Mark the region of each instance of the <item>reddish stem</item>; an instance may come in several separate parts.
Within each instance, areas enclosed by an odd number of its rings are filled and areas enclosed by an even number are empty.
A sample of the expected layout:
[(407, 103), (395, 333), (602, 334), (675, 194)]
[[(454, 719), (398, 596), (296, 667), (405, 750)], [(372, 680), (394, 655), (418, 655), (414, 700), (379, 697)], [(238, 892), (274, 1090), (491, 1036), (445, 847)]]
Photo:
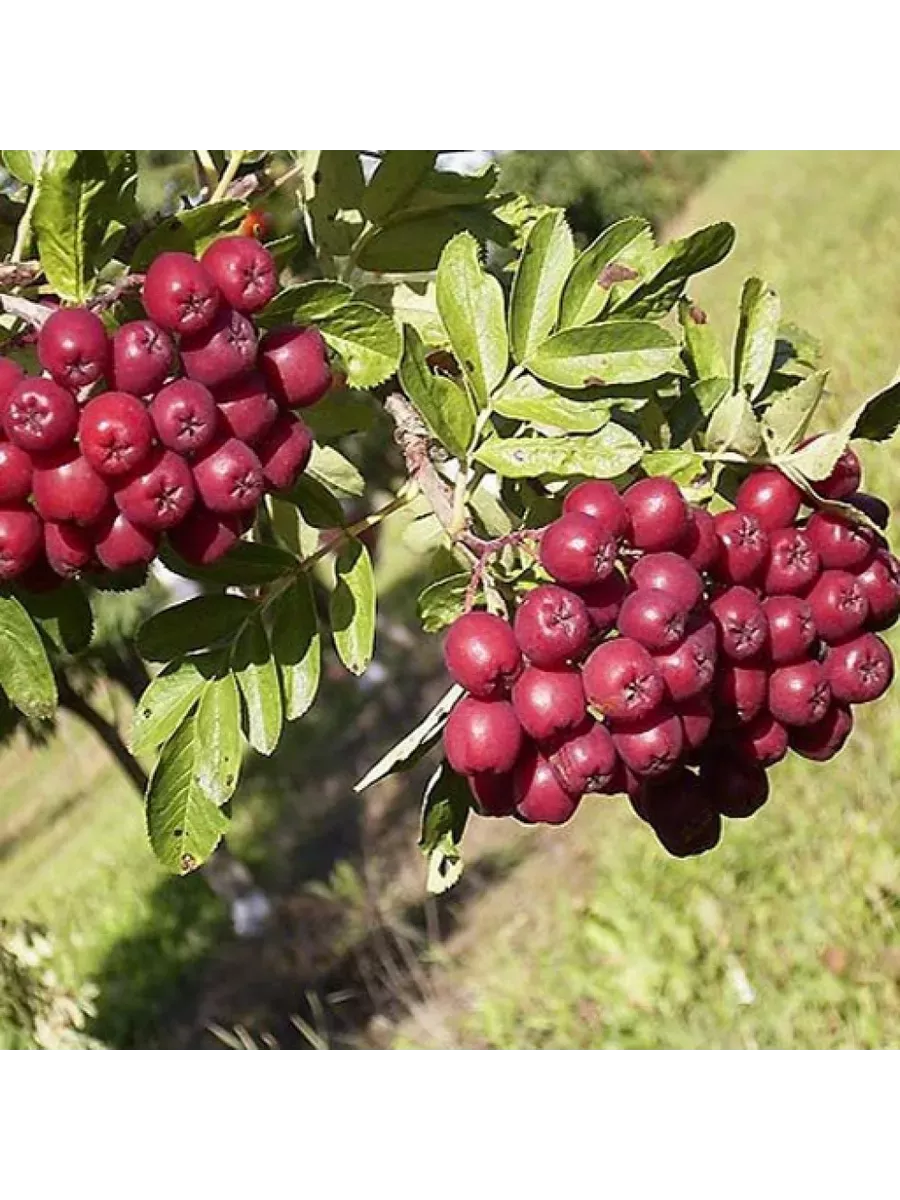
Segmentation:
[(509, 546), (520, 545), (530, 540), (540, 538), (544, 528), (519, 530), (488, 541), (470, 533), (464, 535), (459, 539), (478, 556), (464, 598), (464, 608), (467, 613), (473, 607), (490, 559)]

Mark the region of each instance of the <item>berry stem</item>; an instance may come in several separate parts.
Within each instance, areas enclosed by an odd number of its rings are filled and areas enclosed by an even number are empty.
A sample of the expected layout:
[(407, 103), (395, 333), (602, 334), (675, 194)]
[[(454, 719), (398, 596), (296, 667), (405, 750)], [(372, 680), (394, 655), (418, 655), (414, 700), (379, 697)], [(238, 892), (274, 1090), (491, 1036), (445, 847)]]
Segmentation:
[(247, 150), (233, 150), (223, 173), (210, 198), (212, 204), (225, 198), (231, 185), (234, 181)]
[(464, 598), (464, 609), (467, 613), (472, 609), (485, 576), (491, 559), (509, 546), (520, 546), (531, 540), (539, 539), (543, 529), (524, 529), (490, 540), (481, 539), (470, 533), (464, 535), (461, 539), (467, 547), (478, 555)]

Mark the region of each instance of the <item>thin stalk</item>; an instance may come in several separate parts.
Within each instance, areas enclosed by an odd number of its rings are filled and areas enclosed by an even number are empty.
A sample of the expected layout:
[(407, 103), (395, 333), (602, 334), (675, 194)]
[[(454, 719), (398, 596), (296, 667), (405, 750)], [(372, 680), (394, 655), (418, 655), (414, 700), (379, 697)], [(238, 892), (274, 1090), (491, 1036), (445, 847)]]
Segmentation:
[(229, 188), (234, 181), (247, 150), (236, 150), (231, 152), (229, 161), (210, 198), (212, 204), (225, 198)]

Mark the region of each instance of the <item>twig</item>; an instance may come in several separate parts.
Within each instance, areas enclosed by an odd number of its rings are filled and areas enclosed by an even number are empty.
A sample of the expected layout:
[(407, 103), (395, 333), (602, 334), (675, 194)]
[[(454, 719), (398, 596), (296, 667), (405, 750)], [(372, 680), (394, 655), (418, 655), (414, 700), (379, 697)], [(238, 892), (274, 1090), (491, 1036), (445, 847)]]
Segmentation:
[(0, 293), (0, 309), (9, 314), (18, 318), (38, 331), (54, 311), (48, 307), (20, 297)]
[(462, 539), (467, 547), (479, 555), (464, 596), (464, 608), (467, 613), (474, 605), (490, 560), (509, 546), (520, 545), (531, 540), (538, 540), (543, 532), (541, 528), (530, 528), (513, 532), (491, 540), (480, 539), (469, 533)]
[(144, 284), (145, 274), (135, 273), (125, 275), (100, 296), (90, 301), (88, 307), (97, 312), (101, 312), (113, 306), (123, 296), (130, 292), (138, 289)]
[(429, 432), (408, 400), (400, 392), (391, 392), (384, 400), (385, 411), (394, 423), (394, 437), (403, 455), (408, 474), (426, 498), (438, 520), (453, 540), (465, 542), (464, 531), (455, 527), (453, 490), (438, 472), (431, 458), (431, 438)]
[(25, 262), (18, 262), (0, 263), (0, 290), (4, 290), (30, 286), (40, 277), (42, 270), (40, 263), (36, 261), (29, 261)]
[(239, 169), (247, 150), (236, 150), (231, 152), (229, 161), (210, 199), (212, 203), (218, 202), (226, 197)]

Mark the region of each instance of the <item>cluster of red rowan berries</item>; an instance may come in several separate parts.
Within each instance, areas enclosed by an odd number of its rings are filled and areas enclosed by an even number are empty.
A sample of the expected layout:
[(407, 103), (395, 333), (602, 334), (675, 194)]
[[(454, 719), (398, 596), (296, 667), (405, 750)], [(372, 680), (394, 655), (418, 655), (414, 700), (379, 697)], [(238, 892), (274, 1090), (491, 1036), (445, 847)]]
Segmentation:
[(305, 468), (312, 449), (312, 433), (292, 410), (316, 403), (332, 384), (325, 343), (315, 328), (283, 327), (259, 337), (251, 317), (268, 303), (277, 290), (277, 269), (271, 254), (253, 238), (232, 235), (213, 242), (199, 259), (182, 252), (162, 252), (148, 268), (141, 293), (147, 318), (126, 322), (110, 337), (101, 318), (88, 308), (59, 308), (45, 321), (36, 348), (43, 375), (29, 378), (13, 360), (0, 359), (0, 579), (13, 581), (40, 591), (87, 571), (118, 571), (148, 564), (157, 553), (163, 533), (184, 560), (205, 566), (225, 554), (248, 526), (264, 493), (290, 487)]
[[(447, 633), (444, 656), (449, 673), (469, 692), (452, 711), (444, 732), (445, 753), (452, 768), (468, 777), (477, 810), (486, 815), (511, 815), (527, 823), (562, 824), (572, 816), (585, 793), (625, 794), (668, 851), (681, 857), (711, 849), (721, 837), (721, 818), (751, 816), (769, 797), (766, 769), (784, 758), (789, 748), (810, 759), (824, 761), (840, 751), (852, 728), (851, 706), (881, 697), (893, 677), (892, 653), (876, 633), (894, 623), (900, 611), (900, 565), (876, 533), (822, 509), (800, 520), (804, 494), (780, 471), (766, 466), (745, 478), (732, 509), (714, 515), (687, 503), (676, 485), (666, 478), (644, 478), (620, 494), (609, 482), (584, 481), (566, 495), (562, 516), (542, 531), (538, 559), (551, 580), (528, 591), (511, 621), (481, 610), (460, 615)], [(857, 456), (848, 449), (818, 491), (822, 499), (845, 499), (885, 527), (889, 512), (881, 500), (858, 492), (861, 474)]]

